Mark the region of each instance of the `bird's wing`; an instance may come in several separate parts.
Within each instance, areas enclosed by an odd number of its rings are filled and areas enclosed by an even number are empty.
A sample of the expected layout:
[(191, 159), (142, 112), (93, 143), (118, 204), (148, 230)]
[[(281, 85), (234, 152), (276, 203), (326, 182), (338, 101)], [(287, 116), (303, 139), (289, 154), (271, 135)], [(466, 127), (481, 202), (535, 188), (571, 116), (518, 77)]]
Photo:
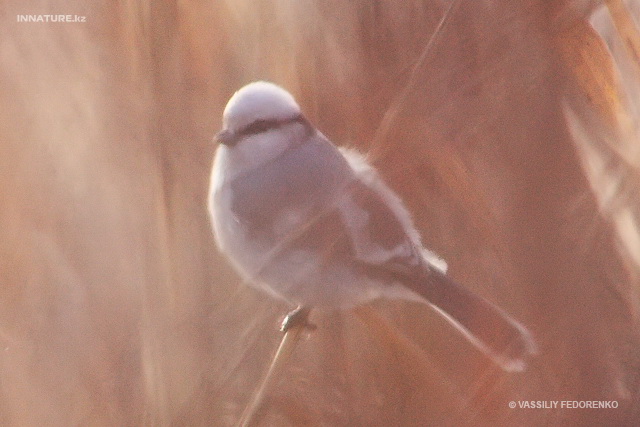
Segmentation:
[(480, 349), (506, 370), (513, 371), (522, 370), (529, 355), (536, 352), (534, 342), (527, 330), (499, 308), (454, 281), (437, 268), (433, 268), (422, 256), (422, 252), (418, 242), (411, 238), (411, 232), (384, 199), (385, 195), (361, 181), (353, 186), (341, 208), (342, 219), (349, 230), (348, 234), (355, 267), (372, 279), (386, 284), (400, 283), (421, 297), (430, 304)]
[[(405, 224), (396, 212), (398, 206), (394, 206), (376, 189), (361, 180), (354, 180), (346, 189), (339, 206), (340, 218), (344, 225), (346, 233), (349, 237), (354, 262), (364, 267), (369, 266), (375, 266), (382, 271), (409, 276), (416, 274), (427, 266), (422, 256), (419, 240), (413, 238), (414, 232), (412, 224)], [(393, 202), (402, 203), (398, 200)]]

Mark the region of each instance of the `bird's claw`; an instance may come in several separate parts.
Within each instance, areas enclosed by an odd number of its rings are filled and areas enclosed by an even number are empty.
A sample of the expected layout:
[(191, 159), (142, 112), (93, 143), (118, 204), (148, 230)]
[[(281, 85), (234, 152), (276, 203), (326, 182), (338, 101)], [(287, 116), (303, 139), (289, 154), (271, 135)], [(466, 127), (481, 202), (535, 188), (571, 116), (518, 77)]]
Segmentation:
[(287, 314), (281, 324), (280, 329), (281, 332), (286, 333), (290, 329), (294, 327), (302, 327), (306, 328), (315, 329), (315, 325), (308, 322), (308, 318), (310, 309), (302, 306), (298, 306), (298, 307)]

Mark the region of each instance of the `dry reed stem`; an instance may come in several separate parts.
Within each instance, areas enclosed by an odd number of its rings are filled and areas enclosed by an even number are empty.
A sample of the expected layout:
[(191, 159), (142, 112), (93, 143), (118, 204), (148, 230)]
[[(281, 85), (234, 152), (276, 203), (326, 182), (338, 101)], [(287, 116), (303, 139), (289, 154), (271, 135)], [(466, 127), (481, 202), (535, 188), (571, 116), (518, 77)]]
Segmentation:
[(253, 395), (253, 398), (250, 403), (245, 409), (238, 426), (245, 427), (251, 426), (256, 421), (263, 404), (266, 395), (273, 380), (277, 379), (283, 368), (293, 352), (299, 340), (301, 332), (307, 327), (306, 319), (309, 315), (308, 310), (304, 315), (304, 319), (297, 321), (286, 330), (264, 378), (260, 385)]

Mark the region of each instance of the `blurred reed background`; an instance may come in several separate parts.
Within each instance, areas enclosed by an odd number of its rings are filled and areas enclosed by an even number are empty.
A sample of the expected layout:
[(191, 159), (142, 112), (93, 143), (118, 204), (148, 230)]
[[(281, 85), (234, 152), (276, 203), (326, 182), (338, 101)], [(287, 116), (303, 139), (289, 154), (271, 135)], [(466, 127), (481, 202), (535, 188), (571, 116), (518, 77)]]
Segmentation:
[[(524, 374), (502, 373), (424, 305), (385, 301), (349, 313), (312, 313), (317, 329), (305, 335), (255, 420), (258, 425), (637, 425), (640, 419), (640, 20), (639, 1), (455, 0), (393, 1), (257, 0), (72, 3), (59, 0), (9, 0), (0, 6), (0, 424), (6, 426), (235, 425), (264, 374), (280, 338), (276, 325), (289, 307), (243, 285), (215, 249), (205, 208), (210, 166), (223, 107), (234, 90), (253, 79), (268, 79), (285, 86), (298, 98), (309, 119), (333, 140), (368, 152), (389, 184), (406, 199), (426, 243), (449, 262), (451, 276), (498, 304), (531, 328), (539, 343), (541, 352)], [(617, 400), (619, 409), (510, 410), (511, 400)], [(86, 16), (86, 23), (19, 23), (18, 14), (73, 14)]]

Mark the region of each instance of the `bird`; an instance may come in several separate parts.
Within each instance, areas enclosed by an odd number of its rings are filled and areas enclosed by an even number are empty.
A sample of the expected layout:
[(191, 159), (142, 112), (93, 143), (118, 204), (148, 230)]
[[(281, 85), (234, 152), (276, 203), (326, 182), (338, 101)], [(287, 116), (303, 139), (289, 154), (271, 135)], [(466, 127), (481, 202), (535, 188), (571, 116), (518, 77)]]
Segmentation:
[(213, 137), (218, 143), (214, 157), (208, 197), (208, 208), (217, 247), (228, 259), (245, 283), (295, 307), (284, 321), (295, 319), (296, 314), (313, 309), (347, 310), (380, 298), (399, 299), (423, 303), (433, 308), (484, 354), (506, 371), (523, 371), (530, 356), (537, 352), (536, 344), (529, 330), (497, 306), (451, 279), (446, 273), (446, 263), (424, 246), (410, 214), (400, 197), (388, 186), (362, 153), (350, 148), (336, 146), (311, 124), (292, 95), (279, 85), (265, 81), (254, 81), (237, 90), (228, 101), (222, 115), (222, 129)]

